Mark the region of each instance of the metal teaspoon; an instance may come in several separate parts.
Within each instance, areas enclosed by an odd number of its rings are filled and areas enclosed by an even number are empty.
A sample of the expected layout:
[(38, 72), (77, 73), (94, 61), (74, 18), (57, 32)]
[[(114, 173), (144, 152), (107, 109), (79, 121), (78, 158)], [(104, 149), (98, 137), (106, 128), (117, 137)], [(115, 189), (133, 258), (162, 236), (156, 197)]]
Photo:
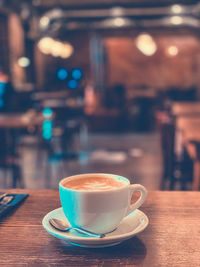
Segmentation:
[(87, 230), (82, 229), (77, 227), (70, 227), (68, 224), (61, 220), (53, 218), (51, 218), (50, 220), (49, 218), (49, 223), (55, 228), (58, 230), (66, 232), (72, 230), (72, 229), (78, 231), (76, 232), (82, 233), (89, 236), (94, 237), (102, 238), (105, 237), (105, 234), (98, 234), (91, 232)]

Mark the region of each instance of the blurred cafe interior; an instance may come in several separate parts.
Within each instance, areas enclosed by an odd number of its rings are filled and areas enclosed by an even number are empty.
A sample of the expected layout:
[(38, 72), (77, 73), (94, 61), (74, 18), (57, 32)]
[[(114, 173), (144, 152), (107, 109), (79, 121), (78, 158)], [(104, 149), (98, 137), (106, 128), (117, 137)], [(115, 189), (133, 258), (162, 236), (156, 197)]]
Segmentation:
[(28, 188), (32, 189), (57, 188), (61, 178), (80, 173), (101, 172), (118, 174), (129, 178), (131, 182), (143, 184), (148, 190), (199, 190), (200, 184), (200, 14), (200, 2), (191, 0), (174, 1), (170, 0), (115, 0), (0, 0), (0, 188)]

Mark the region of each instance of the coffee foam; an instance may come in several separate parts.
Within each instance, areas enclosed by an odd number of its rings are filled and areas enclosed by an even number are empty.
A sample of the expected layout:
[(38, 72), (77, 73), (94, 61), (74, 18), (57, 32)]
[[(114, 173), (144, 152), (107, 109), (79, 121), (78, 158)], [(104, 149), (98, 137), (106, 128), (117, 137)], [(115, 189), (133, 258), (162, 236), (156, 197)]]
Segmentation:
[(108, 177), (91, 177), (87, 178), (83, 178), (70, 180), (63, 183), (63, 186), (73, 190), (95, 191), (105, 191), (114, 189), (122, 187), (126, 184), (125, 183), (124, 181), (120, 181), (116, 179)]

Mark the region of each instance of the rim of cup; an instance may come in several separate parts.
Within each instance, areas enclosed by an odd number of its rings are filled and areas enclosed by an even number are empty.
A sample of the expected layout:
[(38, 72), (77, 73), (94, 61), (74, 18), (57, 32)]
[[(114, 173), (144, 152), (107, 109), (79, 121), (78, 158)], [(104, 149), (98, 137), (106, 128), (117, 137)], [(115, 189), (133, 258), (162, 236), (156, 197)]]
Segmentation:
[[(107, 192), (121, 190), (121, 189), (126, 187), (130, 185), (130, 183), (129, 179), (120, 175), (113, 174), (107, 173), (86, 173), (82, 174), (79, 174), (66, 177), (62, 179), (59, 183), (59, 187), (60, 187), (63, 189), (73, 191), (89, 193)], [(68, 180), (79, 179), (83, 179), (87, 177), (95, 177), (93, 176), (102, 177), (109, 177), (115, 179), (116, 179), (119, 181), (123, 181), (125, 182), (124, 186), (118, 187), (120, 188), (115, 188), (107, 190), (101, 191), (103, 190), (94, 190), (96, 191), (88, 190), (79, 190), (68, 188), (65, 186), (63, 184), (65, 180), (70, 181)]]

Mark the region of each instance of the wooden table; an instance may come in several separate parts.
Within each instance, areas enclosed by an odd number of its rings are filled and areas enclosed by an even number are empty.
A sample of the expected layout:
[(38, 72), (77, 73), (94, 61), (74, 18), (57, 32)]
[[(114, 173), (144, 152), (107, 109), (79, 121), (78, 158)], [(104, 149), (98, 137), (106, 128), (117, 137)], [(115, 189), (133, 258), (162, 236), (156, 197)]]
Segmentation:
[(200, 101), (191, 102), (187, 101), (182, 102), (182, 101), (180, 102), (173, 102), (171, 108), (171, 114), (176, 117), (181, 116), (200, 116)]
[(200, 117), (181, 117), (177, 119), (176, 125), (177, 129), (182, 131), (184, 136), (187, 140), (191, 140), (198, 141), (200, 142)]
[(65, 245), (59, 240), (52, 236), (44, 230), (41, 224), (43, 216), (50, 211), (60, 206), (58, 191), (50, 190), (12, 190), (9, 192), (22, 192), (30, 194), (23, 204), (9, 216), (0, 221), (0, 267), (19, 266), (87, 266), (111, 266), (115, 267), (120, 266), (124, 267), (129, 266), (164, 267), (170, 266), (175, 267), (179, 266), (183, 267), (196, 266), (200, 266), (200, 192), (156, 191), (149, 192), (148, 198), (146, 202), (141, 208), (149, 218), (150, 224), (143, 232), (119, 245), (112, 247), (97, 249), (91, 249), (75, 247), (69, 245)]
[(45, 118), (42, 113), (38, 113), (33, 111), (34, 112), (18, 113), (0, 113), (0, 128), (9, 129), (18, 129), (27, 128), (35, 126), (41, 125)]

